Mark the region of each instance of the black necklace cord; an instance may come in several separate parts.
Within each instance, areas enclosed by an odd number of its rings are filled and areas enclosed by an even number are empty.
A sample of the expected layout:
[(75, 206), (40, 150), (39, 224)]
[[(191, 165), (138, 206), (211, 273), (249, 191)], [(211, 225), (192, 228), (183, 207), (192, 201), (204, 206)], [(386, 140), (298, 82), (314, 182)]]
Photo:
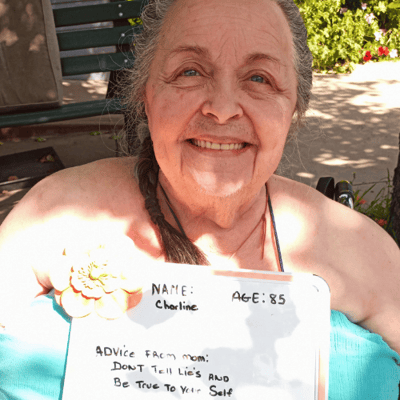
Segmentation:
[(278, 236), (276, 228), (275, 220), (271, 202), (270, 197), (269, 195), (268, 197), (268, 202), (271, 216), (274, 232), (277, 249), (278, 252), (279, 264), (281, 272), (285, 272), (284, 269), (282, 257), (279, 243)]
[(168, 197), (164, 189), (161, 184), (160, 182), (159, 185), (166, 199), (166, 201), (170, 211), (174, 218), (182, 234), (186, 239), (187, 237), (187, 235), (186, 235), (182, 226), (178, 218), (173, 210)]

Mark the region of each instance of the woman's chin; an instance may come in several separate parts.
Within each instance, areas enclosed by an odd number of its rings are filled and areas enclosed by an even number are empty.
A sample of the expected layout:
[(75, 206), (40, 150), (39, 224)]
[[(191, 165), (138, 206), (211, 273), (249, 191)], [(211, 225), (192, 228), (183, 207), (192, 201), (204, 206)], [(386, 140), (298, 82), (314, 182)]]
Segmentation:
[(240, 191), (244, 189), (245, 185), (245, 180), (235, 179), (223, 179), (210, 173), (203, 173), (198, 174), (194, 175), (194, 179), (196, 183), (196, 185), (202, 193), (209, 195), (213, 197), (226, 197), (231, 196)]

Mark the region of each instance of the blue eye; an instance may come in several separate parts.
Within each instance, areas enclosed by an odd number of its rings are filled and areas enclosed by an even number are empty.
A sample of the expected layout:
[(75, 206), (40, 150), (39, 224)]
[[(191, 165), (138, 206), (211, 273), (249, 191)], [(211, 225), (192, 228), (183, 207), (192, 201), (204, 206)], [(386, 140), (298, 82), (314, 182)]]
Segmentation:
[[(262, 76), (258, 75), (253, 75), (251, 78), (252, 81), (256, 82), (263, 83), (262, 81), (266, 81), (265, 80)], [(258, 80), (257, 81), (252, 78), (255, 77), (262, 79), (261, 80), (261, 82)]]
[(189, 76), (195, 76), (194, 74), (186, 75), (187, 72), (194, 72), (195, 74), (199, 74), (196, 70), (192, 69), (188, 69), (184, 71), (183, 70), (182, 75)]

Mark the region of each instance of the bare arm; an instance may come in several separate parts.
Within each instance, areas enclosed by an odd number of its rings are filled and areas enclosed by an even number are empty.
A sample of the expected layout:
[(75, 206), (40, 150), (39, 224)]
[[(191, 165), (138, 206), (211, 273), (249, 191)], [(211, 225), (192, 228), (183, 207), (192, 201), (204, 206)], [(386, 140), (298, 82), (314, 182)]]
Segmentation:
[(347, 279), (347, 284), (335, 288), (342, 307), (350, 319), (352, 319), (351, 309), (356, 310), (353, 321), (368, 330), (381, 335), (389, 346), (400, 354), (400, 249), (387, 232), (369, 218), (353, 210), (347, 208), (335, 202), (329, 202), (329, 211), (325, 213), (330, 233), (324, 236), (331, 239), (321, 247), (327, 249), (327, 254), (335, 261), (335, 265)]
[(4, 325), (18, 314), (19, 310), (31, 302), (35, 296), (45, 293), (50, 289), (45, 283), (45, 279), (41, 281), (45, 274), (36, 275), (33, 266), (38, 253), (45, 253), (46, 239), (43, 234), (41, 219), (41, 208), (39, 204), (49, 182), (43, 181), (31, 189), (28, 193), (12, 211), (0, 227), (0, 320)]
[(360, 325), (373, 332), (380, 334), (390, 347), (400, 355), (400, 250), (392, 238), (376, 224), (372, 222), (371, 230), (365, 236), (364, 250), (365, 254), (365, 263), (369, 262), (369, 267), (374, 271), (374, 278), (365, 289), (370, 292), (368, 307), (369, 311), (365, 319), (359, 323)]

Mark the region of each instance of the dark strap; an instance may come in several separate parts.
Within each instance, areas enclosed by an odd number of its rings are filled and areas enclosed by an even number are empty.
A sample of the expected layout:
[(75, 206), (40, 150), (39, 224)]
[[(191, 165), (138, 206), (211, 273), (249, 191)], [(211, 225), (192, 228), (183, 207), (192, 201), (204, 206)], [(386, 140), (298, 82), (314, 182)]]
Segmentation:
[(333, 200), (334, 199), (335, 191), (335, 187), (334, 178), (332, 177), (321, 177), (318, 182), (316, 189), (329, 198)]
[(274, 232), (277, 249), (278, 252), (279, 264), (281, 272), (285, 272), (284, 269), (282, 257), (279, 242), (276, 227), (274, 215), (271, 200), (269, 194), (268, 197), (268, 203), (270, 211), (272, 221)]
[(173, 210), (168, 197), (165, 191), (160, 183), (159, 182), (160, 187), (162, 190), (167, 202), (167, 204), (171, 213), (173, 216), (182, 234), (186, 239), (187, 237), (184, 231), (182, 226), (181, 226), (180, 222), (177, 217)]

